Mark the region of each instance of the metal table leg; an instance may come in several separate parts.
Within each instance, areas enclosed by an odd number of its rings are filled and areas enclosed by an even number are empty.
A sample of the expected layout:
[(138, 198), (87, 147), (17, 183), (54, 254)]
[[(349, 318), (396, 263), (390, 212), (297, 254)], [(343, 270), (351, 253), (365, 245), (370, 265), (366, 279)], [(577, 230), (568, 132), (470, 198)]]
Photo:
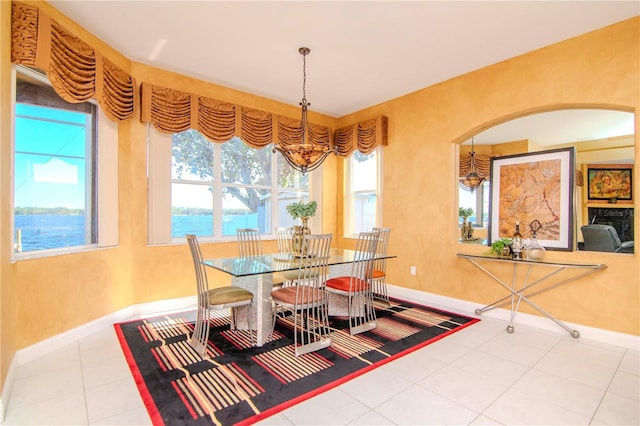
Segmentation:
[[(477, 267), (484, 272), (509, 291), (509, 295), (495, 301), (479, 309), (475, 310), (476, 315), (480, 315), (485, 312), (490, 310), (510, 303), (510, 321), (505, 330), (509, 333), (515, 332), (515, 318), (522, 302), (524, 302), (568, 332), (573, 338), (578, 338), (581, 334), (576, 330), (572, 329), (530, 299), (531, 297), (591, 274), (607, 266), (605, 265), (579, 265), (551, 263), (538, 263), (523, 261), (513, 261), (513, 271), (511, 283), (507, 283), (475, 260), (481, 256), (468, 256), (462, 255)], [(586, 268), (586, 271), (573, 277), (568, 278), (534, 292), (533, 288), (557, 274), (563, 271), (573, 267), (578, 268)], [(531, 283), (529, 281), (532, 269), (537, 264), (555, 268), (554, 270)], [(529, 266), (521, 286), (518, 285), (517, 276), (517, 268), (519, 264)], [(486, 258), (488, 261), (492, 258)]]

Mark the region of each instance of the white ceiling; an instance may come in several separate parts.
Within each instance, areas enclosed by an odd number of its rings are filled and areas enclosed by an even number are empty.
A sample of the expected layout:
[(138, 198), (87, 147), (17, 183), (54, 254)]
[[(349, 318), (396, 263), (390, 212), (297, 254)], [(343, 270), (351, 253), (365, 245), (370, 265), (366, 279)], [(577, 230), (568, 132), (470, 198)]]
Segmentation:
[(53, 6), (130, 59), (136, 61), (297, 106), (302, 96), (302, 57), (298, 52), (299, 47), (308, 46), (306, 97), (311, 104), (310, 110), (339, 117), (536, 49), (640, 15), (640, 1), (283, 1), (70, 1), (49, 1)]
[(521, 140), (528, 140), (542, 146), (546, 146), (609, 138), (634, 134), (634, 113), (607, 110), (577, 109), (575, 110), (562, 110), (535, 114), (509, 121), (486, 130), (474, 136), (474, 143), (480, 145), (490, 145)]

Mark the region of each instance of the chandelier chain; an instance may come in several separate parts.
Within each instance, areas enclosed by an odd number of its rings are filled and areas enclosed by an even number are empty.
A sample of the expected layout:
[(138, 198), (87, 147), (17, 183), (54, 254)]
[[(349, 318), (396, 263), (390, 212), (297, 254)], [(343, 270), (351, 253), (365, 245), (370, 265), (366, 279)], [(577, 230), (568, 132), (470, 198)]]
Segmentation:
[(310, 53), (310, 49), (305, 47), (303, 47), (299, 49), (299, 53), (302, 54), (303, 58), (303, 82), (302, 99), (300, 103), (300, 106), (305, 106), (307, 107), (311, 105), (311, 104), (307, 102), (306, 95), (306, 56)]
[(281, 140), (273, 144), (273, 152), (280, 152), (290, 166), (294, 169), (304, 174), (314, 170), (319, 167), (327, 156), (332, 153), (336, 153), (336, 150), (327, 146), (315, 144), (308, 140), (308, 136), (307, 107), (311, 105), (306, 100), (306, 55), (310, 54), (310, 49), (306, 47), (300, 47), (299, 52), (303, 57), (303, 77), (302, 98), (299, 104), (301, 107), (301, 121), (299, 129), (294, 138), (286, 140)]

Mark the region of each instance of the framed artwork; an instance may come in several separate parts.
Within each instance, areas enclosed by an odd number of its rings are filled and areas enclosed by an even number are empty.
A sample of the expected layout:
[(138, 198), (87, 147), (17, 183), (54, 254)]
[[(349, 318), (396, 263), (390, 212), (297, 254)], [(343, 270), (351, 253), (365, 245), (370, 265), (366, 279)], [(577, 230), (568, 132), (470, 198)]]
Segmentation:
[(501, 238), (511, 238), (515, 230), (516, 222), (520, 223), (520, 232), (525, 239), (531, 237), (530, 225), (535, 219), (541, 223), (542, 227), (537, 233), (537, 241), (547, 249), (571, 251), (574, 249), (574, 229), (575, 223), (574, 208), (575, 156), (575, 147), (493, 158), (491, 162), (491, 186), (488, 238), (489, 244)]
[(633, 164), (587, 164), (587, 197), (589, 201), (616, 203), (633, 203)]

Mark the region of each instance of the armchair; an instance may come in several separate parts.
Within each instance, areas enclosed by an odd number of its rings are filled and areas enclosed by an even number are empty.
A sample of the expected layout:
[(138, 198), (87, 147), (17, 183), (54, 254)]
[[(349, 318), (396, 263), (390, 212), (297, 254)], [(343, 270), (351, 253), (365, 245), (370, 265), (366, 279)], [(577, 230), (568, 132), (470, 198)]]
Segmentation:
[(617, 252), (615, 253), (634, 253), (634, 241), (629, 241), (621, 242), (616, 230), (613, 226), (600, 224), (590, 224), (581, 227), (581, 231), (584, 239), (584, 249), (588, 251)]

